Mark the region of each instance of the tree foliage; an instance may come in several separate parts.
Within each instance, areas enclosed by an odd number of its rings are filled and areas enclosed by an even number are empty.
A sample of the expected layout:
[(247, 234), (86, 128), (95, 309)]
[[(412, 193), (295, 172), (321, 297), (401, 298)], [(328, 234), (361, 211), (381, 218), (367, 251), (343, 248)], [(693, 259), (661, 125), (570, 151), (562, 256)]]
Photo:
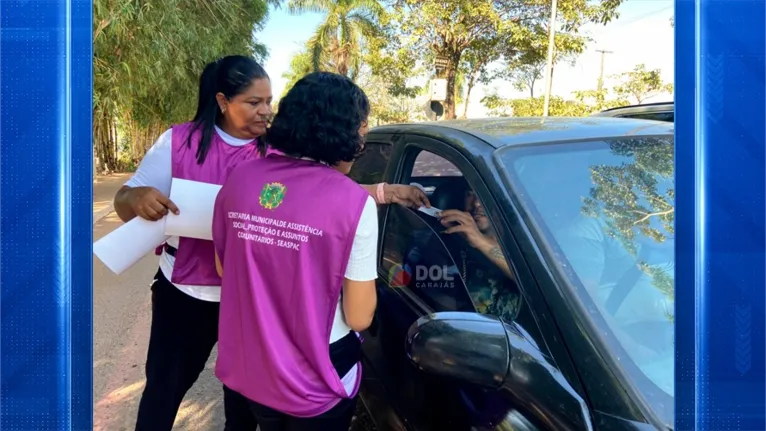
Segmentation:
[[(445, 103), (445, 119), (455, 118), (455, 84), (462, 58), (473, 49), (481, 49), (499, 40), (502, 48), (501, 57), (505, 58), (511, 67), (538, 61), (543, 52), (547, 52), (547, 27), (550, 14), (550, 2), (542, 0), (392, 0), (402, 34), (406, 36), (409, 46), (427, 62), (439, 57), (446, 65), (443, 76), (447, 81), (447, 95)], [(557, 25), (564, 30), (555, 39), (557, 58), (583, 51), (587, 39), (577, 33), (580, 27), (589, 22), (605, 24), (617, 16), (617, 8), (623, 0), (606, 0), (591, 2), (584, 2), (580, 0), (562, 0), (559, 4)], [(484, 57), (479, 53), (476, 58)]]
[(141, 157), (145, 149), (162, 129), (173, 123), (189, 120), (194, 112), (199, 74), (206, 63), (226, 54), (252, 55), (262, 60), (268, 51), (249, 36), (263, 25), (267, 17), (270, 0), (171, 0), (140, 2), (121, 0), (95, 0), (93, 25), (94, 57), (94, 137), (95, 153), (99, 163), (98, 169), (114, 170), (119, 167), (117, 161), (118, 134), (126, 136), (134, 157)]
[(502, 34), (495, 34), (494, 37), (487, 37), (478, 39), (470, 45), (462, 57), (461, 66), (458, 71), (459, 80), (462, 88), (456, 88), (456, 93), (460, 96), (465, 88), (464, 107), (462, 118), (466, 118), (469, 106), (471, 93), (476, 84), (488, 84), (494, 76), (489, 68), (490, 64), (501, 58), (504, 43), (507, 38)]
[(618, 96), (625, 97), (632, 97), (639, 105), (645, 100), (660, 94), (673, 92), (673, 85), (662, 81), (660, 69), (647, 70), (645, 64), (637, 64), (633, 70), (616, 75), (616, 77), (623, 81), (613, 89)]
[[(552, 96), (549, 101), (549, 116), (579, 117), (590, 114), (590, 107), (584, 103), (574, 100), (564, 100), (562, 97)], [(517, 99), (512, 101), (511, 104), (513, 110), (514, 116), (524, 117), (543, 116), (544, 97), (538, 97), (539, 98)]]
[(620, 95), (616, 95), (616, 97), (610, 97), (610, 93), (607, 89), (603, 88), (600, 90), (587, 90), (575, 92), (575, 98), (581, 103), (590, 107), (588, 113), (594, 113), (613, 108), (630, 105), (630, 102), (625, 98)]
[(471, 46), (478, 47), (485, 41), (491, 46), (491, 40), (506, 30), (505, 19), (490, 0), (455, 0), (447, 2), (439, 0), (395, 0), (393, 4), (400, 31), (406, 41), (408, 47), (422, 59), (425, 64), (433, 65), (436, 57), (446, 62), (442, 75), (447, 81), (447, 93), (445, 103), (445, 119), (455, 118), (456, 110), (456, 85), (463, 55)]
[(364, 63), (369, 69), (370, 73), (386, 83), (386, 92), (393, 97), (400, 97), (413, 98), (419, 95), (424, 89), (420, 86), (412, 85), (411, 79), (422, 74), (423, 70), (416, 53), (410, 50), (401, 42), (400, 37), (393, 25), (382, 26), (382, 30), (377, 37), (368, 40), (367, 49), (364, 54)]
[(316, 70), (327, 71), (336, 71), (336, 65), (327, 51), (323, 52), (319, 59), (319, 67), (317, 68), (313, 57), (313, 53), (307, 48), (304, 49), (295, 54), (291, 60), (289, 68), (282, 76), (287, 82), (283, 90), (282, 96), (301, 78), (307, 74)]
[(325, 13), (325, 17), (313, 36), (308, 42), (307, 46), (311, 61), (312, 71), (322, 70), (322, 66), (327, 64), (326, 59), (329, 55), (334, 68), (332, 71), (347, 76), (355, 80), (361, 70), (363, 55), (363, 47), (366, 42), (379, 36), (381, 31), (379, 26), (386, 14), (381, 4), (376, 0), (289, 0), (288, 8), (292, 13), (315, 12)]
[[(605, 233), (619, 241), (632, 254), (637, 255), (637, 241), (639, 237), (650, 239), (659, 244), (674, 238), (675, 189), (674, 172), (674, 145), (663, 138), (644, 138), (618, 141), (612, 144), (612, 152), (616, 155), (623, 156), (630, 161), (617, 165), (595, 165), (591, 167), (591, 177), (593, 185), (589, 196), (584, 199), (582, 211), (586, 216), (603, 218), (607, 221)], [(641, 261), (641, 268), (652, 277), (654, 285), (668, 296), (673, 297), (673, 281), (667, 273)]]
[(545, 67), (545, 63), (534, 63), (530, 64), (521, 64), (515, 67), (509, 69), (506, 76), (510, 79), (513, 84), (514, 88), (520, 91), (528, 90), (531, 98), (534, 98), (534, 88), (535, 84), (544, 78), (543, 73)]

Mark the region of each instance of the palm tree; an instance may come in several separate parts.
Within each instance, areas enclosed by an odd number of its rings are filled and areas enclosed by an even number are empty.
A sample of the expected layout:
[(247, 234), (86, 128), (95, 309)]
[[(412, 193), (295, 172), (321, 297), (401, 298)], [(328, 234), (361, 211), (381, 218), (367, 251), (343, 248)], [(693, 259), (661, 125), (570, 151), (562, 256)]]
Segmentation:
[(366, 40), (375, 37), (380, 33), (379, 22), (385, 14), (385, 10), (377, 0), (289, 0), (288, 9), (290, 13), (297, 14), (306, 12), (325, 13), (325, 18), (314, 35), (308, 42), (307, 47), (311, 57), (311, 65), (314, 72), (321, 69), (323, 59), (329, 55), (337, 73), (348, 76), (353, 80), (358, 75), (362, 59), (362, 46)]

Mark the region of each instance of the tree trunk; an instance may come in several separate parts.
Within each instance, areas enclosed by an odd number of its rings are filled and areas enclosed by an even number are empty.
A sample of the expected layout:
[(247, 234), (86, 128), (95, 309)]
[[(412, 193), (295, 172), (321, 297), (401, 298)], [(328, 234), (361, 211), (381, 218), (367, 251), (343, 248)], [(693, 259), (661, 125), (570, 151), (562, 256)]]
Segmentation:
[(93, 137), (94, 135), (94, 156), (96, 159), (96, 174), (105, 172), (114, 171), (116, 159), (114, 149), (114, 142), (112, 138), (112, 131), (113, 119), (108, 113), (100, 112), (96, 112), (94, 116)]
[(467, 113), (469, 108), (470, 96), (476, 80), (476, 74), (472, 73), (467, 84), (466, 93), (466, 98), (464, 106), (464, 111), (462, 117), (463, 119), (467, 118)]
[(452, 120), (456, 118), (455, 93), (456, 87), (455, 89), (457, 75), (457, 71), (462, 52), (453, 52), (448, 57), (449, 59), (446, 71), (447, 88), (446, 91), (446, 99), (444, 103), (444, 120)]

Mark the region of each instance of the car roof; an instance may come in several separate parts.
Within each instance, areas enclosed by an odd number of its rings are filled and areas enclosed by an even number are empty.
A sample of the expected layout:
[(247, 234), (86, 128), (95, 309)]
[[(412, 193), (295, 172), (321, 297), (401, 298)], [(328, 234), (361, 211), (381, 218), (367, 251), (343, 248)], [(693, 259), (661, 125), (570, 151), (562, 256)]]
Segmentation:
[(370, 134), (385, 133), (397, 134), (406, 133), (438, 138), (459, 145), (455, 132), (463, 132), (479, 138), (495, 148), (517, 145), (583, 140), (673, 134), (673, 123), (636, 119), (629, 119), (605, 117), (502, 117), (493, 118), (414, 123), (379, 126), (371, 130)]
[(674, 110), (674, 102), (659, 102), (657, 103), (653, 103), (627, 106), (612, 108), (594, 114), (594, 116), (610, 116), (630, 114), (648, 113), (657, 112), (666, 112)]

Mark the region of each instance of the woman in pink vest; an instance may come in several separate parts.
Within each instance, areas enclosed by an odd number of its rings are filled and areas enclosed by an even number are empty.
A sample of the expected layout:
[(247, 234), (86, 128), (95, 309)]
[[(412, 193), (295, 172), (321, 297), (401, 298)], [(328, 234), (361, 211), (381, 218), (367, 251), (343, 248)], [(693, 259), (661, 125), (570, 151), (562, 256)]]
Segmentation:
[[(197, 112), (192, 122), (171, 127), (161, 135), (145, 156), (135, 174), (115, 196), (114, 209), (124, 222), (137, 216), (149, 220), (159, 220), (170, 212), (184, 211), (168, 199), (172, 177), (222, 184), (231, 169), (239, 163), (259, 157), (266, 147), (259, 148), (259, 137), (265, 133), (272, 114), (271, 106), (272, 94), (270, 80), (263, 68), (252, 58), (243, 56), (227, 56), (207, 65), (201, 75)], [(216, 272), (212, 241), (173, 237), (159, 250), (160, 264), (152, 285), (152, 323), (146, 365), (146, 384), (139, 407), (136, 431), (171, 431), (181, 401), (202, 372), (218, 337), (220, 278)], [(380, 184), (363, 186), (372, 196), (379, 196), (379, 203), (396, 203), (409, 206), (428, 204), (422, 191), (410, 186)], [(238, 406), (225, 389), (226, 430), (255, 430), (255, 422), (247, 406)]]
[(370, 326), (376, 304), (377, 252), (378, 223), (375, 203), (368, 192), (346, 176), (363, 147), (369, 111), (368, 97), (351, 80), (341, 75), (321, 72), (309, 74), (295, 84), (282, 101), (265, 139), (270, 147), (282, 153), (243, 163), (233, 170), (218, 196), (214, 209), (213, 240), (223, 279), (216, 374), (228, 388), (250, 405), (262, 431), (347, 431), (351, 421), (361, 378), (361, 343), (358, 333)]
[[(168, 199), (172, 177), (218, 184), (222, 184), (229, 170), (238, 163), (258, 156), (258, 137), (264, 134), (272, 115), (271, 105), (272, 97), (270, 80), (264, 69), (253, 59), (245, 56), (229, 56), (208, 64), (201, 75), (196, 115), (192, 122), (174, 126), (162, 134), (145, 156), (135, 174), (116, 195), (114, 207), (121, 219), (127, 221), (137, 216), (150, 220), (159, 220), (170, 212), (182, 211)], [(214, 255), (212, 242), (186, 238), (171, 237), (162, 248), (158, 270), (152, 285), (152, 321), (146, 365), (146, 385), (140, 402), (136, 427), (137, 431), (170, 431), (182, 400), (203, 369), (218, 338), (218, 321), (220, 294), (220, 279), (210, 262)], [(226, 429), (255, 429), (256, 423), (247, 410), (241, 415), (225, 393)]]

